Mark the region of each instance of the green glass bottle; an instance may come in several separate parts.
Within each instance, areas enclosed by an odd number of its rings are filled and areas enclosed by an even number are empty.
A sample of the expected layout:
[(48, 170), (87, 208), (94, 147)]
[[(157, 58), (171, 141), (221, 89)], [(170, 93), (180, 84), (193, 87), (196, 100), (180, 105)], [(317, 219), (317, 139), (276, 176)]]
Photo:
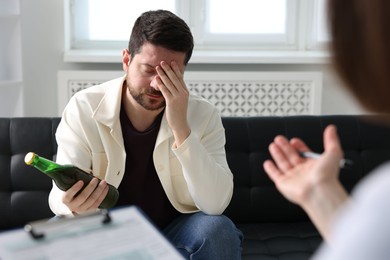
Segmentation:
[[(45, 158), (39, 156), (32, 152), (28, 152), (25, 157), (25, 163), (34, 167), (48, 176), (54, 180), (59, 189), (65, 191), (75, 184), (78, 180), (82, 180), (84, 183), (84, 187), (92, 180), (93, 176), (78, 168), (72, 165), (61, 165), (54, 162)], [(110, 208), (115, 206), (119, 197), (119, 193), (117, 189), (113, 186), (107, 183), (109, 188), (108, 193), (105, 198), (100, 205), (99, 208)]]

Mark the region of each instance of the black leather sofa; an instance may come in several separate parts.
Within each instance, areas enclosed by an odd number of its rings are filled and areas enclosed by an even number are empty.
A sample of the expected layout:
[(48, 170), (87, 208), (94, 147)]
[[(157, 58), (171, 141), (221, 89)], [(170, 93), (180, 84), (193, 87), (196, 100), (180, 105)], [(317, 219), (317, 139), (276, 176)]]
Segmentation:
[[(223, 118), (227, 139), (226, 148), (228, 162), (234, 175), (235, 185), (232, 201), (225, 214), (229, 216), (244, 233), (243, 259), (279, 259), (298, 260), (309, 259), (321, 242), (321, 238), (303, 211), (282, 197), (263, 171), (262, 162), (269, 157), (268, 146), (276, 134), (301, 137), (317, 152), (322, 152), (322, 133), (325, 126), (331, 123), (337, 125), (346, 157), (354, 161), (353, 167), (341, 171), (340, 178), (349, 191), (357, 182), (374, 168), (390, 157), (390, 133), (389, 128), (372, 124), (373, 116), (337, 115), (339, 116), (299, 116), (275, 117)], [(30, 221), (52, 217), (47, 200), (51, 185), (50, 179), (37, 171), (32, 167), (26, 166), (23, 161), (25, 154), (32, 150), (45, 157), (55, 159), (56, 152), (55, 131), (60, 118), (0, 118), (0, 231), (21, 227)]]

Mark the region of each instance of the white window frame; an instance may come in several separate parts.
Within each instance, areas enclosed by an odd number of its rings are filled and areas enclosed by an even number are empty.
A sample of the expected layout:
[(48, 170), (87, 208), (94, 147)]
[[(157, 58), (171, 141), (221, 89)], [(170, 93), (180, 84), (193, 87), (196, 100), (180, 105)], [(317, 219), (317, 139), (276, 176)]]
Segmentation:
[(191, 2), (189, 6), (191, 9), (190, 16), (187, 18), (194, 36), (196, 45), (195, 46), (195, 50), (256, 50), (274, 50), (276, 49), (291, 50), (296, 48), (296, 26), (297, 6), (298, 0), (287, 0), (286, 35), (258, 34), (259, 35), (242, 34), (211, 34), (206, 32), (207, 20), (206, 22), (208, 16), (205, 7), (207, 4), (207, 0), (197, 0)]
[[(314, 12), (319, 0), (288, 0), (287, 15), (287, 34), (283, 37), (267, 37), (265, 35), (249, 39), (247, 35), (240, 35), (240, 37), (232, 37), (229, 35), (223, 35), (218, 39), (212, 36), (204, 34), (202, 30), (205, 14), (204, 5), (207, 0), (177, 0), (177, 14), (186, 21), (194, 34), (195, 44), (194, 53), (189, 63), (228, 63), (232, 64), (243, 63), (249, 64), (254, 63), (325, 63), (329, 62), (329, 56), (326, 48), (326, 44), (317, 42), (314, 36), (316, 34), (316, 22)], [(127, 46), (127, 42), (109, 42), (87, 43), (79, 42), (76, 49), (72, 43), (72, 19), (71, 0), (64, 0), (65, 10), (65, 46), (64, 61), (71, 62), (115, 63), (120, 62), (120, 54), (122, 49)], [(248, 44), (237, 45), (241, 43), (236, 40), (230, 41), (230, 44), (221, 44), (224, 40), (239, 38), (241, 42), (243, 40)], [(107, 44), (111, 45), (111, 49), (104, 49), (103, 46)], [(250, 39), (260, 40), (251, 44)]]
[[(320, 29), (321, 25), (323, 25), (327, 27), (327, 22), (325, 21), (320, 21), (319, 17), (317, 17), (321, 15), (318, 13), (320, 10), (320, 8), (324, 3), (325, 5), (327, 0), (317, 0), (313, 1), (310, 1), (308, 4), (309, 10), (313, 10), (308, 12), (308, 20), (312, 20), (312, 23), (308, 23), (308, 27), (309, 33), (307, 33), (306, 45), (308, 50), (319, 50), (327, 48), (328, 43), (327, 41), (323, 41), (317, 38), (317, 36), (320, 30), (325, 30), (324, 34), (328, 34), (327, 28), (321, 28)], [(327, 15), (326, 10), (321, 10), (324, 11), (323, 16), (325, 20)], [(324, 24), (320, 24), (322, 23), (320, 22), (324, 22)]]

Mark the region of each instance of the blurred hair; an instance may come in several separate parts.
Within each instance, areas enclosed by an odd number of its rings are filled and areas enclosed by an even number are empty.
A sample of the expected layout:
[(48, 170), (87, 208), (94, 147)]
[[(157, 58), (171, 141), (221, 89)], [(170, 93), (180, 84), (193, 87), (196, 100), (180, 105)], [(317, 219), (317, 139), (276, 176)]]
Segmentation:
[(191, 57), (194, 45), (192, 34), (187, 24), (180, 18), (171, 12), (166, 10), (158, 10), (152, 11), (145, 12), (135, 21), (128, 45), (128, 49), (131, 55), (131, 59), (141, 51), (143, 44), (148, 43), (165, 48), (169, 50), (186, 53), (185, 54), (184, 66), (187, 64)]
[(335, 69), (339, 76), (344, 81), (345, 85), (364, 107), (371, 111), (389, 113), (390, 111), (390, 0), (328, 0), (328, 19), (331, 36), (331, 48)]

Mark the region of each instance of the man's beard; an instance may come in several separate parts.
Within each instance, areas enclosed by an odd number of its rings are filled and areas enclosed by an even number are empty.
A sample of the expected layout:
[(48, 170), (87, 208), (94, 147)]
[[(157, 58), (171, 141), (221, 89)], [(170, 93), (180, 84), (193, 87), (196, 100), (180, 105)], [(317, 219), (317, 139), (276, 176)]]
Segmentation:
[(135, 91), (127, 82), (127, 88), (128, 88), (131, 95), (136, 102), (140, 105), (147, 110), (152, 111), (158, 110), (164, 107), (165, 107), (165, 99), (161, 100), (157, 100), (149, 98), (147, 95), (148, 94), (159, 96), (163, 96), (161, 92), (156, 90), (153, 88), (145, 89), (145, 91), (139, 92)]

